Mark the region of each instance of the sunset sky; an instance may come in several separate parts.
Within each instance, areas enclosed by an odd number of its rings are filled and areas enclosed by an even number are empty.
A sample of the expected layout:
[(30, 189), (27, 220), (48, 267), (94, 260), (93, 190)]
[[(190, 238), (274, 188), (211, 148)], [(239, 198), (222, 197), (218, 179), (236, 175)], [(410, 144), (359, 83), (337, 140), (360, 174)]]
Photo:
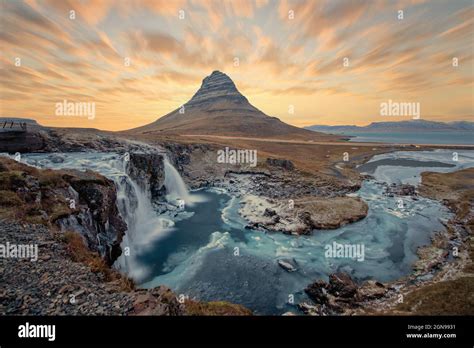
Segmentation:
[[(122, 130), (144, 125), (157, 119), (188, 101), (200, 86), (203, 78), (216, 69), (228, 74), (251, 103), (267, 114), (297, 126), (320, 124), (364, 124), (408, 118), (380, 117), (380, 104), (388, 100), (420, 103), (422, 120), (474, 120), (474, 6), (472, 0), (429, 1), (419, 0), (316, 1), (236, 0), (229, 1), (197, 0), (32, 0), (28, 1), (0, 0), (0, 115), (34, 118), (44, 125)], [(96, 102), (96, 117), (90, 121), (87, 117), (55, 115), (55, 104), (64, 100), (75, 102)], [(342, 66), (345, 56), (349, 59), (349, 67)], [(403, 10), (404, 19), (398, 19), (398, 10)], [(458, 58), (459, 66), (453, 67), (453, 57)], [(70, 19), (70, 10), (75, 11), (76, 19)], [(290, 104), (294, 106), (294, 114), (288, 112)], [(294, 11), (294, 18), (289, 18), (289, 11)]]

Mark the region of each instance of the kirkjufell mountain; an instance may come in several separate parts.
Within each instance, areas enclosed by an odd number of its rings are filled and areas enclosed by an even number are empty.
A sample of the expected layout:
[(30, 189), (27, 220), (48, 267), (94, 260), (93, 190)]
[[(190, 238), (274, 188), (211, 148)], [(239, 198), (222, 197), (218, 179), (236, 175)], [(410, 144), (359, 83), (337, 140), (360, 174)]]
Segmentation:
[(205, 77), (200, 88), (187, 103), (152, 123), (129, 131), (135, 133), (164, 133), (188, 135), (214, 135), (277, 138), (306, 139), (327, 139), (331, 136), (313, 132), (287, 124), (274, 117), (270, 117), (252, 105), (238, 90), (235, 84), (229, 76), (219, 71), (213, 71), (211, 75)]

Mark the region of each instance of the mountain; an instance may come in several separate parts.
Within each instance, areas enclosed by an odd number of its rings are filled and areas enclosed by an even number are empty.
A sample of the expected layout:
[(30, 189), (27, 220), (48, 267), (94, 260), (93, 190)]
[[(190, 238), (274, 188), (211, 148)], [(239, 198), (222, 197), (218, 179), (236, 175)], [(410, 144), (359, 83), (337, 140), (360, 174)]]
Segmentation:
[(448, 123), (422, 120), (408, 120), (410, 121), (388, 122), (375, 122), (363, 127), (351, 125), (341, 126), (334, 126), (316, 125), (305, 127), (305, 129), (320, 132), (339, 134), (348, 134), (352, 132), (365, 133), (378, 132), (376, 133), (385, 132), (454, 132), (459, 131), (463, 132), (470, 131), (474, 131), (474, 122), (462, 121)]
[(214, 135), (271, 138), (312, 139), (331, 139), (328, 135), (316, 133), (284, 123), (275, 117), (270, 117), (249, 103), (248, 99), (239, 92), (236, 86), (229, 76), (219, 71), (214, 71), (202, 81), (202, 85), (190, 100), (181, 107), (147, 125), (127, 131), (129, 133), (161, 133), (197, 135)]
[(449, 124), (457, 129), (462, 130), (470, 131), (474, 131), (474, 122), (464, 121), (458, 121), (456, 122), (450, 122)]
[(308, 126), (304, 128), (313, 131), (328, 133), (335, 133), (354, 132), (359, 131), (364, 128), (362, 127), (361, 127), (353, 125), (331, 126), (325, 125), (315, 125), (311, 126)]

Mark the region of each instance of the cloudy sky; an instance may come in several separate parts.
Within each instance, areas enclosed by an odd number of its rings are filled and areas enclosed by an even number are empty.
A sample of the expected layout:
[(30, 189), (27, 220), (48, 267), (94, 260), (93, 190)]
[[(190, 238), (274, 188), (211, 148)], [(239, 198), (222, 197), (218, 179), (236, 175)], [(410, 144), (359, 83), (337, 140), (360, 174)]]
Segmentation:
[[(190, 99), (205, 76), (217, 69), (228, 74), (251, 103), (269, 115), (298, 126), (317, 124), (358, 124), (405, 119), (380, 115), (380, 104), (388, 100), (420, 103), (422, 120), (472, 120), (474, 113), (474, 8), (473, 0), (354, 0), (277, 1), (273, 0), (35, 0), (0, 0), (0, 116), (32, 117), (45, 125), (122, 130), (146, 124), (178, 107)], [(96, 118), (55, 115), (56, 103), (64, 101), (96, 103)], [(459, 66), (453, 66), (453, 58), (457, 58)], [(288, 113), (292, 105), (295, 113)], [(401, 9), (404, 19), (399, 19)]]

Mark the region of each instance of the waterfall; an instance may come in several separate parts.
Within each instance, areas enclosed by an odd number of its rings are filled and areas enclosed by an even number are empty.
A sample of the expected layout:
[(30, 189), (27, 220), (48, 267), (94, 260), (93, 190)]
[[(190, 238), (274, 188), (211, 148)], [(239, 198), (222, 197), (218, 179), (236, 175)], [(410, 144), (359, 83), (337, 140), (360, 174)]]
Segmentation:
[(150, 191), (146, 189), (147, 185), (143, 188), (134, 181), (127, 173), (126, 166), (128, 165), (122, 160), (115, 164), (122, 167), (122, 174), (113, 178), (117, 188), (117, 201), (119, 210), (122, 217), (128, 226), (121, 245), (122, 250), (122, 254), (117, 260), (115, 265), (119, 270), (138, 282), (148, 275), (148, 269), (138, 261), (138, 256), (151, 247), (152, 243), (161, 237), (166, 236), (172, 229), (174, 222), (168, 218), (158, 215), (151, 202)]
[(165, 179), (164, 184), (166, 188), (167, 192), (166, 197), (168, 201), (176, 203), (179, 199), (184, 200), (185, 204), (191, 204), (191, 197), (185, 184), (179, 173), (176, 169), (169, 161), (165, 155), (164, 159), (164, 163)]
[[(117, 187), (117, 199), (120, 213), (128, 227), (121, 245), (123, 253), (117, 260), (115, 265), (121, 272), (125, 273), (136, 281), (142, 281), (148, 274), (149, 269), (138, 260), (139, 255), (151, 247), (153, 242), (173, 231), (174, 222), (164, 214), (159, 215), (153, 206), (148, 182), (139, 186), (127, 173), (127, 163), (121, 159), (115, 165), (120, 168), (120, 175), (113, 178)], [(164, 160), (164, 171), (165, 175), (164, 184), (167, 192), (166, 200), (174, 206), (179, 206), (179, 200), (183, 200), (186, 208), (196, 202), (204, 201), (202, 196), (195, 194), (191, 195), (178, 171), (170, 162), (166, 155), (162, 153)]]
[[(149, 183), (136, 183), (128, 174), (127, 167), (129, 163), (123, 156), (113, 153), (84, 153), (69, 153), (61, 157), (63, 161), (53, 161), (51, 155), (43, 154), (25, 155), (24, 158), (27, 163), (34, 166), (60, 169), (64, 168), (82, 170), (89, 169), (97, 172), (114, 181), (117, 192), (117, 205), (120, 215), (127, 224), (127, 228), (121, 244), (122, 254), (117, 260), (114, 265), (119, 271), (126, 274), (138, 282), (144, 279), (148, 274), (148, 268), (140, 260), (140, 256), (149, 248), (153, 247), (153, 243), (173, 231), (174, 222), (166, 213), (160, 214), (153, 208)], [(172, 210), (179, 205), (177, 200), (184, 200), (185, 207), (192, 206), (192, 202), (204, 201), (199, 195), (189, 193), (184, 182), (179, 173), (172, 165), (163, 150), (165, 179), (164, 184), (167, 190), (166, 200), (170, 203), (168, 208)]]

